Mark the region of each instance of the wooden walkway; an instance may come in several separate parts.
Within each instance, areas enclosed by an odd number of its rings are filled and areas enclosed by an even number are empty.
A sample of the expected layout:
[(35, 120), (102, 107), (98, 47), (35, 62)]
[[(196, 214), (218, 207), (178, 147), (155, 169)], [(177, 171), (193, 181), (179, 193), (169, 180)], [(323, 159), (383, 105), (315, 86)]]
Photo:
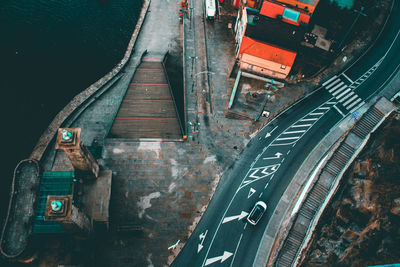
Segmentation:
[(142, 62), (138, 67), (133, 77), (110, 131), (108, 138), (135, 139), (150, 138), (173, 139), (183, 139), (178, 117), (170, 90), (168, 80), (165, 74), (164, 67), (160, 59), (150, 58), (147, 62), (145, 57)]

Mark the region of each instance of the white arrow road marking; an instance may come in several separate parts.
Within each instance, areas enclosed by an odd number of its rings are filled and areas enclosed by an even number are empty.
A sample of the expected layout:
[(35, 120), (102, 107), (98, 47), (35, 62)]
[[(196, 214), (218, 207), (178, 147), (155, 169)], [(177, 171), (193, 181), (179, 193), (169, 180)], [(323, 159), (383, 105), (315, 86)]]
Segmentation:
[(242, 219), (248, 215), (248, 213), (244, 211), (242, 211), (240, 215), (231, 216), (229, 217), (225, 217), (222, 223), (223, 224), (227, 222), (229, 222), (237, 219), (238, 221)]
[(226, 251), (225, 250), (222, 256), (220, 256), (212, 258), (206, 260), (205, 266), (206, 266), (218, 261), (221, 261), (221, 263), (223, 262), (227, 259), (233, 255), (234, 254)]
[(262, 167), (254, 168), (250, 170), (252, 173), (242, 181), (242, 183), (238, 189), (237, 191), (241, 190), (241, 189), (249, 184), (258, 180), (266, 177), (276, 172), (280, 166), (280, 164), (273, 164), (275, 165), (271, 165)]
[(264, 137), (267, 138), (271, 136), (271, 135), (278, 126), (276, 126), (271, 132), (267, 132), (266, 136)]
[(208, 232), (208, 230), (206, 230), (205, 233), (201, 233), (199, 236), (200, 241), (201, 241), (199, 245), (198, 243), (198, 249), (197, 253), (199, 253), (203, 247), (203, 243)]
[(251, 187), (249, 191), (248, 198), (250, 198), (256, 191), (256, 190), (252, 188)]
[(168, 250), (172, 249), (176, 249), (174, 248), (179, 244), (180, 240), (178, 240), (175, 244), (169, 247), (168, 246)]
[(275, 157), (269, 157), (263, 158), (264, 160), (273, 159), (279, 159), (283, 154), (279, 152), (278, 151), (275, 155)]

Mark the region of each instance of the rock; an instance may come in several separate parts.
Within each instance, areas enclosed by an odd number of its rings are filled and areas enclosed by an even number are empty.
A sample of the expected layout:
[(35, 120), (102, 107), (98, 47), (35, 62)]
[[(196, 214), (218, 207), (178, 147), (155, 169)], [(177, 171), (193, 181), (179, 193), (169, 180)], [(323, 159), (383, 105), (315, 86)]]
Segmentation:
[(400, 216), (400, 198), (397, 198), (393, 200), (392, 207), (390, 211), (391, 213), (396, 215), (399, 216)]

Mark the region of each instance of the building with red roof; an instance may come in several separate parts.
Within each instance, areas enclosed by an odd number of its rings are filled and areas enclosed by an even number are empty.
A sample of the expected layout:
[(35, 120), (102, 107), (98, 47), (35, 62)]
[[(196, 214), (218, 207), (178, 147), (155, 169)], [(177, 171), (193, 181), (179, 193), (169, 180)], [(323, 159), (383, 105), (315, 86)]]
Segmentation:
[(301, 24), (308, 24), (311, 16), (309, 14), (301, 12), (297, 10), (284, 6), (280, 4), (268, 1), (264, 1), (261, 8), (260, 13), (260, 14), (271, 18), (278, 19), (279, 19), (287, 23), (288, 23), (299, 26)]

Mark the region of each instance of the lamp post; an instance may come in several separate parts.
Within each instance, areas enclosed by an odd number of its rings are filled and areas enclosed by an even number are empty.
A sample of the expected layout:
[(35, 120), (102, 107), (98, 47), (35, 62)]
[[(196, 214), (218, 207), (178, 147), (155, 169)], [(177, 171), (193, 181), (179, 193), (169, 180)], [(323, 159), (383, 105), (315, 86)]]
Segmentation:
[(349, 34), (355, 25), (358, 20), (360, 16), (360, 15), (367, 16), (364, 12), (363, 14), (364, 7), (362, 5), (360, 9), (361, 10), (354, 10), (356, 9), (352, 10), (356, 13), (358, 13), (356, 18), (353, 22), (349, 29), (346, 33), (344, 37), (340, 43), (338, 47), (338, 49), (340, 49), (342, 45), (347, 38)]

